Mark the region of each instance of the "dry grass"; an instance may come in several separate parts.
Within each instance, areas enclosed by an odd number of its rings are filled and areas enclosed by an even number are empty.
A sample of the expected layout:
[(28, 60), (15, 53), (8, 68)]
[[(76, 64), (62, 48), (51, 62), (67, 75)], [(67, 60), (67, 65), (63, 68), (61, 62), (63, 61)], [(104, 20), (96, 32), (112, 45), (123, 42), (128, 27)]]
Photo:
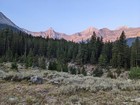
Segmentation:
[[(54, 91), (59, 90), (59, 88), (61, 88), (61, 86), (59, 87), (57, 86), (46, 82), (46, 83), (39, 85), (31, 85), (27, 83), (11, 82), (6, 82), (2, 81), (0, 84), (0, 105), (40, 105), (62, 105), (92, 105), (96, 104), (101, 105), (122, 105), (122, 103), (127, 102), (125, 103), (130, 103), (130, 105), (132, 105), (136, 103), (131, 101), (132, 98), (140, 97), (140, 95), (138, 91), (116, 91), (118, 90), (111, 91), (105, 92), (107, 91), (101, 91), (94, 93), (87, 91), (78, 91), (72, 94), (61, 94), (56, 92), (54, 95)], [(16, 100), (12, 101), (11, 100), (12, 98)]]
[[(104, 79), (91, 77), (87, 77), (70, 75), (66, 73), (57, 72), (53, 71), (43, 71), (31, 69), (29, 70), (20, 69), (18, 72), (24, 76), (32, 75), (36, 75), (42, 77), (44, 77), (45, 80), (43, 84), (39, 84), (39, 85), (32, 84), (28, 81), (15, 82), (11, 81), (5, 81), (1, 79), (0, 80), (0, 105), (138, 105), (139, 103), (132, 100), (140, 97), (139, 91), (140, 87), (138, 83), (139, 83), (139, 81), (131, 85), (132, 82), (115, 80), (108, 79)], [(18, 73), (13, 71), (9, 71), (8, 74), (11, 75), (17, 75)], [(110, 89), (105, 89), (113, 85), (119, 86), (118, 88)], [(136, 85), (134, 90), (132, 86)], [(95, 87), (95, 92), (90, 90), (94, 90)], [(56, 83), (53, 82), (55, 81)]]

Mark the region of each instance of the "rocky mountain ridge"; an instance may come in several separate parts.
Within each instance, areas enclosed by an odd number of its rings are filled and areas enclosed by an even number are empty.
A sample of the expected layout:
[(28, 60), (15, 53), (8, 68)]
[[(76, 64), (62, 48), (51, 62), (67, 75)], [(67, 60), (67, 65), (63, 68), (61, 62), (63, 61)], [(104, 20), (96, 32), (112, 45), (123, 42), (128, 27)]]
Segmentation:
[(36, 36), (41, 36), (45, 38), (47, 37), (51, 38), (55, 38), (60, 39), (62, 38), (69, 41), (79, 42), (83, 40), (87, 40), (90, 39), (93, 34), (93, 32), (95, 32), (97, 36), (101, 37), (102, 36), (105, 42), (106, 41), (114, 41), (121, 35), (122, 31), (125, 31), (126, 35), (126, 38), (130, 38), (139, 37), (140, 35), (140, 28), (123, 28), (123, 27), (116, 30), (111, 30), (107, 28), (97, 29), (93, 27), (90, 27), (85, 30), (84, 31), (75, 33), (71, 35), (69, 35), (62, 33), (57, 32), (54, 30), (52, 28), (47, 30), (48, 31), (40, 32), (29, 32), (31, 35)]
[(93, 34), (93, 32), (95, 32), (97, 36), (101, 37), (102, 36), (105, 42), (106, 41), (114, 41), (120, 36), (122, 31), (125, 31), (126, 35), (126, 38), (130, 38), (139, 37), (140, 35), (140, 27), (136, 28), (131, 28), (126, 26), (122, 26), (114, 30), (111, 30), (107, 28), (98, 29), (94, 27), (92, 27), (92, 26), (88, 28), (83, 31), (75, 33), (71, 35), (68, 35), (64, 33), (56, 32), (53, 28), (49, 28), (47, 31), (33, 32), (30, 31), (25, 29), (20, 28), (16, 25), (8, 18), (1, 12), (0, 13), (0, 25), (4, 25), (11, 26), (21, 31), (25, 32), (34, 36), (40, 36), (44, 38), (48, 38), (47, 37), (55, 39), (62, 39), (62, 38), (68, 41), (72, 41), (76, 42), (85, 41), (89, 39), (90, 39)]

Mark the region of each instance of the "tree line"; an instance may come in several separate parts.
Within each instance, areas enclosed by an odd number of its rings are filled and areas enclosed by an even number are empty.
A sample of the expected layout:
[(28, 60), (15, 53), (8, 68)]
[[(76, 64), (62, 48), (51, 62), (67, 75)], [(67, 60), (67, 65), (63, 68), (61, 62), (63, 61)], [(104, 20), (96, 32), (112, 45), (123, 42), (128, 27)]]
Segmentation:
[[(103, 42), (103, 38), (101, 37), (97, 37), (95, 32), (93, 32), (91, 39), (90, 39), (85, 42), (83, 41), (79, 43), (76, 43), (71, 41), (67, 41), (63, 39), (55, 39), (47, 38), (45, 39), (41, 37), (34, 37), (23, 32), (14, 32), (13, 30), (6, 28), (7, 29), (0, 30), (0, 62), (5, 62), (9, 61), (11, 62), (15, 61), (18, 62), (25, 63), (26, 67), (37, 66), (45, 69), (46, 67), (46, 59), (51, 61), (51, 62), (55, 60), (57, 64), (60, 71), (67, 71), (67, 63), (69, 62), (73, 62), (77, 64), (78, 65), (90, 64), (104, 66), (102, 67), (111, 66), (114, 68), (123, 68), (128, 69), (132, 67), (135, 67), (140, 66), (140, 43), (139, 38), (136, 38), (135, 42), (129, 47), (126, 42), (126, 36), (124, 31), (123, 31), (118, 39), (114, 42)], [(53, 69), (54, 63), (50, 63), (50, 65)]]

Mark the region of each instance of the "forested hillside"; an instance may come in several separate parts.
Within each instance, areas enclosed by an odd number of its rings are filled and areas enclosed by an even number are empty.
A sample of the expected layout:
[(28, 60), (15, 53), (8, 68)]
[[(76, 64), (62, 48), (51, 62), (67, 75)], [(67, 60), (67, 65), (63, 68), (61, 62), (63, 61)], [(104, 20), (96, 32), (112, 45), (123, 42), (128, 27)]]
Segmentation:
[(50, 38), (45, 39), (40, 37), (34, 37), (30, 35), (26, 34), (22, 32), (15, 32), (7, 28), (7, 29), (0, 30), (0, 61), (3, 62), (11, 61), (25, 63), (26, 67), (36, 66), (38, 67), (45, 68), (46, 62), (45, 64), (46, 59), (51, 61), (50, 64), (54, 67), (56, 63), (57, 67), (55, 67), (60, 69), (58, 70), (67, 71), (67, 62), (73, 62), (77, 64), (78, 65), (88, 64), (99, 65), (103, 67), (107, 66), (111, 66), (114, 68), (123, 68), (128, 69), (132, 67), (140, 66), (140, 42), (138, 38), (137, 38), (130, 48), (126, 42), (125, 32), (123, 31), (119, 38), (114, 42), (103, 42), (103, 38), (101, 37), (96, 37), (96, 33), (94, 31), (90, 41), (89, 39), (86, 43), (84, 42), (79, 43), (69, 42), (63, 39), (60, 40), (56, 39), (48, 39)]

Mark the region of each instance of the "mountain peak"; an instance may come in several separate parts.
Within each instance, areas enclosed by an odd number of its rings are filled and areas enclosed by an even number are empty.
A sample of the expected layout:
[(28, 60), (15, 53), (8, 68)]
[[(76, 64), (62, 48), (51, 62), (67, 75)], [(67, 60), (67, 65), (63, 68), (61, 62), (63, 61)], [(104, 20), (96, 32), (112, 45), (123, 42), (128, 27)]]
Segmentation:
[(98, 30), (98, 29), (92, 26), (89, 27), (85, 30), (91, 31), (89, 32), (93, 31)]
[(86, 33), (90, 34), (94, 32), (97, 32), (99, 30), (96, 28), (91, 26), (82, 32), (85, 34)]
[(115, 29), (118, 30), (122, 30), (130, 28), (127, 26), (121, 26)]
[(50, 31), (54, 31), (55, 30), (51, 27), (47, 29)]

